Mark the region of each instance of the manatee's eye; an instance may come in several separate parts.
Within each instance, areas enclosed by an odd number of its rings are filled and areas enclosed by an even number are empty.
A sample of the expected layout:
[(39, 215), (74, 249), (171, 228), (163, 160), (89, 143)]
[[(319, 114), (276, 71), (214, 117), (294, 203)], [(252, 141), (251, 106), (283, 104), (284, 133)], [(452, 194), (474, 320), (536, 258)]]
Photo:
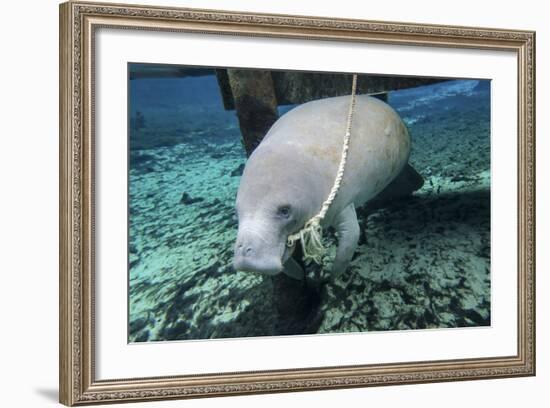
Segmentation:
[(282, 205), (284, 206), (280, 206), (277, 210), (277, 214), (282, 217), (284, 218), (288, 218), (289, 217), (291, 213), (291, 209), (290, 205)]

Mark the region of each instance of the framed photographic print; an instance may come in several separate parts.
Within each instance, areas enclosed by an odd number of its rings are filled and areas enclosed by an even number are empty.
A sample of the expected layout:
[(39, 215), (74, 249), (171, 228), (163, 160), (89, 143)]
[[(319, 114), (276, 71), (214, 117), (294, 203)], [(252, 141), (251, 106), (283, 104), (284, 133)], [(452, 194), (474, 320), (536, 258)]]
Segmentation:
[(67, 405), (183, 398), (535, 375), (534, 262), (535, 32), (413, 24), (68, 1), (60, 6), (60, 401)]

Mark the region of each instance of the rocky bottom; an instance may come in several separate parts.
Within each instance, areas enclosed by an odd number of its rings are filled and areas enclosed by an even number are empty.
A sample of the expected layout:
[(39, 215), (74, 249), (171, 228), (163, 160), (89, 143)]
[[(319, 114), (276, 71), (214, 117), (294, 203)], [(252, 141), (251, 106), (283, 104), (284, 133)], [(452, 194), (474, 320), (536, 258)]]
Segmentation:
[[(131, 249), (140, 254), (131, 253), (130, 308), (130, 341), (137, 341), (262, 336), (285, 334), (320, 333), (478, 326), (490, 325), (490, 209), (489, 172), (482, 172), (466, 179), (433, 176), (427, 179), (422, 190), (405, 199), (376, 207), (365, 207), (358, 210), (362, 235), (359, 246), (348, 270), (336, 280), (332, 280), (328, 272), (335, 251), (334, 238), (329, 230), (326, 237), (329, 249), (322, 265), (307, 264), (307, 282), (298, 282), (283, 275), (273, 278), (236, 271), (231, 266), (232, 252), (237, 226), (232, 207), (215, 198), (197, 200), (183, 194), (185, 200), (156, 209), (169, 221), (165, 224), (156, 219), (151, 225), (143, 223), (146, 236), (132, 241)], [(147, 211), (138, 211), (135, 217), (147, 217)]]

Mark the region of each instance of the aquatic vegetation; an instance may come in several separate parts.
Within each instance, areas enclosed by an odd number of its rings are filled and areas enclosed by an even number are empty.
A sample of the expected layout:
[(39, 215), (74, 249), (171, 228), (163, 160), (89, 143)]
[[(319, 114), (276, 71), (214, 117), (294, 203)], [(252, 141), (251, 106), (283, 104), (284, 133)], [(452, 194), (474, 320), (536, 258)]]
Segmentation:
[[(423, 187), (412, 196), (387, 204), (373, 203), (357, 210), (362, 234), (360, 244), (348, 270), (334, 282), (319, 284), (335, 253), (332, 245), (323, 267), (307, 264), (308, 279), (305, 285), (288, 288), (281, 294), (281, 282), (254, 274), (234, 271), (231, 265), (237, 228), (234, 200), (246, 158), (242, 147), (236, 115), (221, 106), (215, 76), (131, 80), (131, 115), (143, 114), (144, 124), (130, 128), (129, 208), (129, 340), (133, 342), (295, 334), (483, 326), (490, 324), (490, 96), (488, 81), (454, 81), (390, 93), (389, 101), (408, 125), (412, 140), (411, 164), (426, 179)], [(280, 297), (304, 294), (304, 304), (296, 315), (282, 309), (285, 304)], [(334, 239), (332, 231), (327, 231), (327, 240)], [(294, 107), (279, 107), (280, 113)]]

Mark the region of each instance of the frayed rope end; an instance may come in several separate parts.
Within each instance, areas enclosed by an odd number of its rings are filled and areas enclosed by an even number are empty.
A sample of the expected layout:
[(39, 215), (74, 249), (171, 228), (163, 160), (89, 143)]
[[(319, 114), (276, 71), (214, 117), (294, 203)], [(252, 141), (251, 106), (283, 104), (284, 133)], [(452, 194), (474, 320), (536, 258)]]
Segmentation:
[(322, 257), (326, 250), (322, 241), (322, 228), (319, 222), (319, 220), (314, 218), (297, 234), (293, 237), (289, 237), (288, 244), (290, 246), (294, 245), (295, 241), (299, 239), (302, 246), (304, 260), (311, 260), (319, 264), (322, 262)]

